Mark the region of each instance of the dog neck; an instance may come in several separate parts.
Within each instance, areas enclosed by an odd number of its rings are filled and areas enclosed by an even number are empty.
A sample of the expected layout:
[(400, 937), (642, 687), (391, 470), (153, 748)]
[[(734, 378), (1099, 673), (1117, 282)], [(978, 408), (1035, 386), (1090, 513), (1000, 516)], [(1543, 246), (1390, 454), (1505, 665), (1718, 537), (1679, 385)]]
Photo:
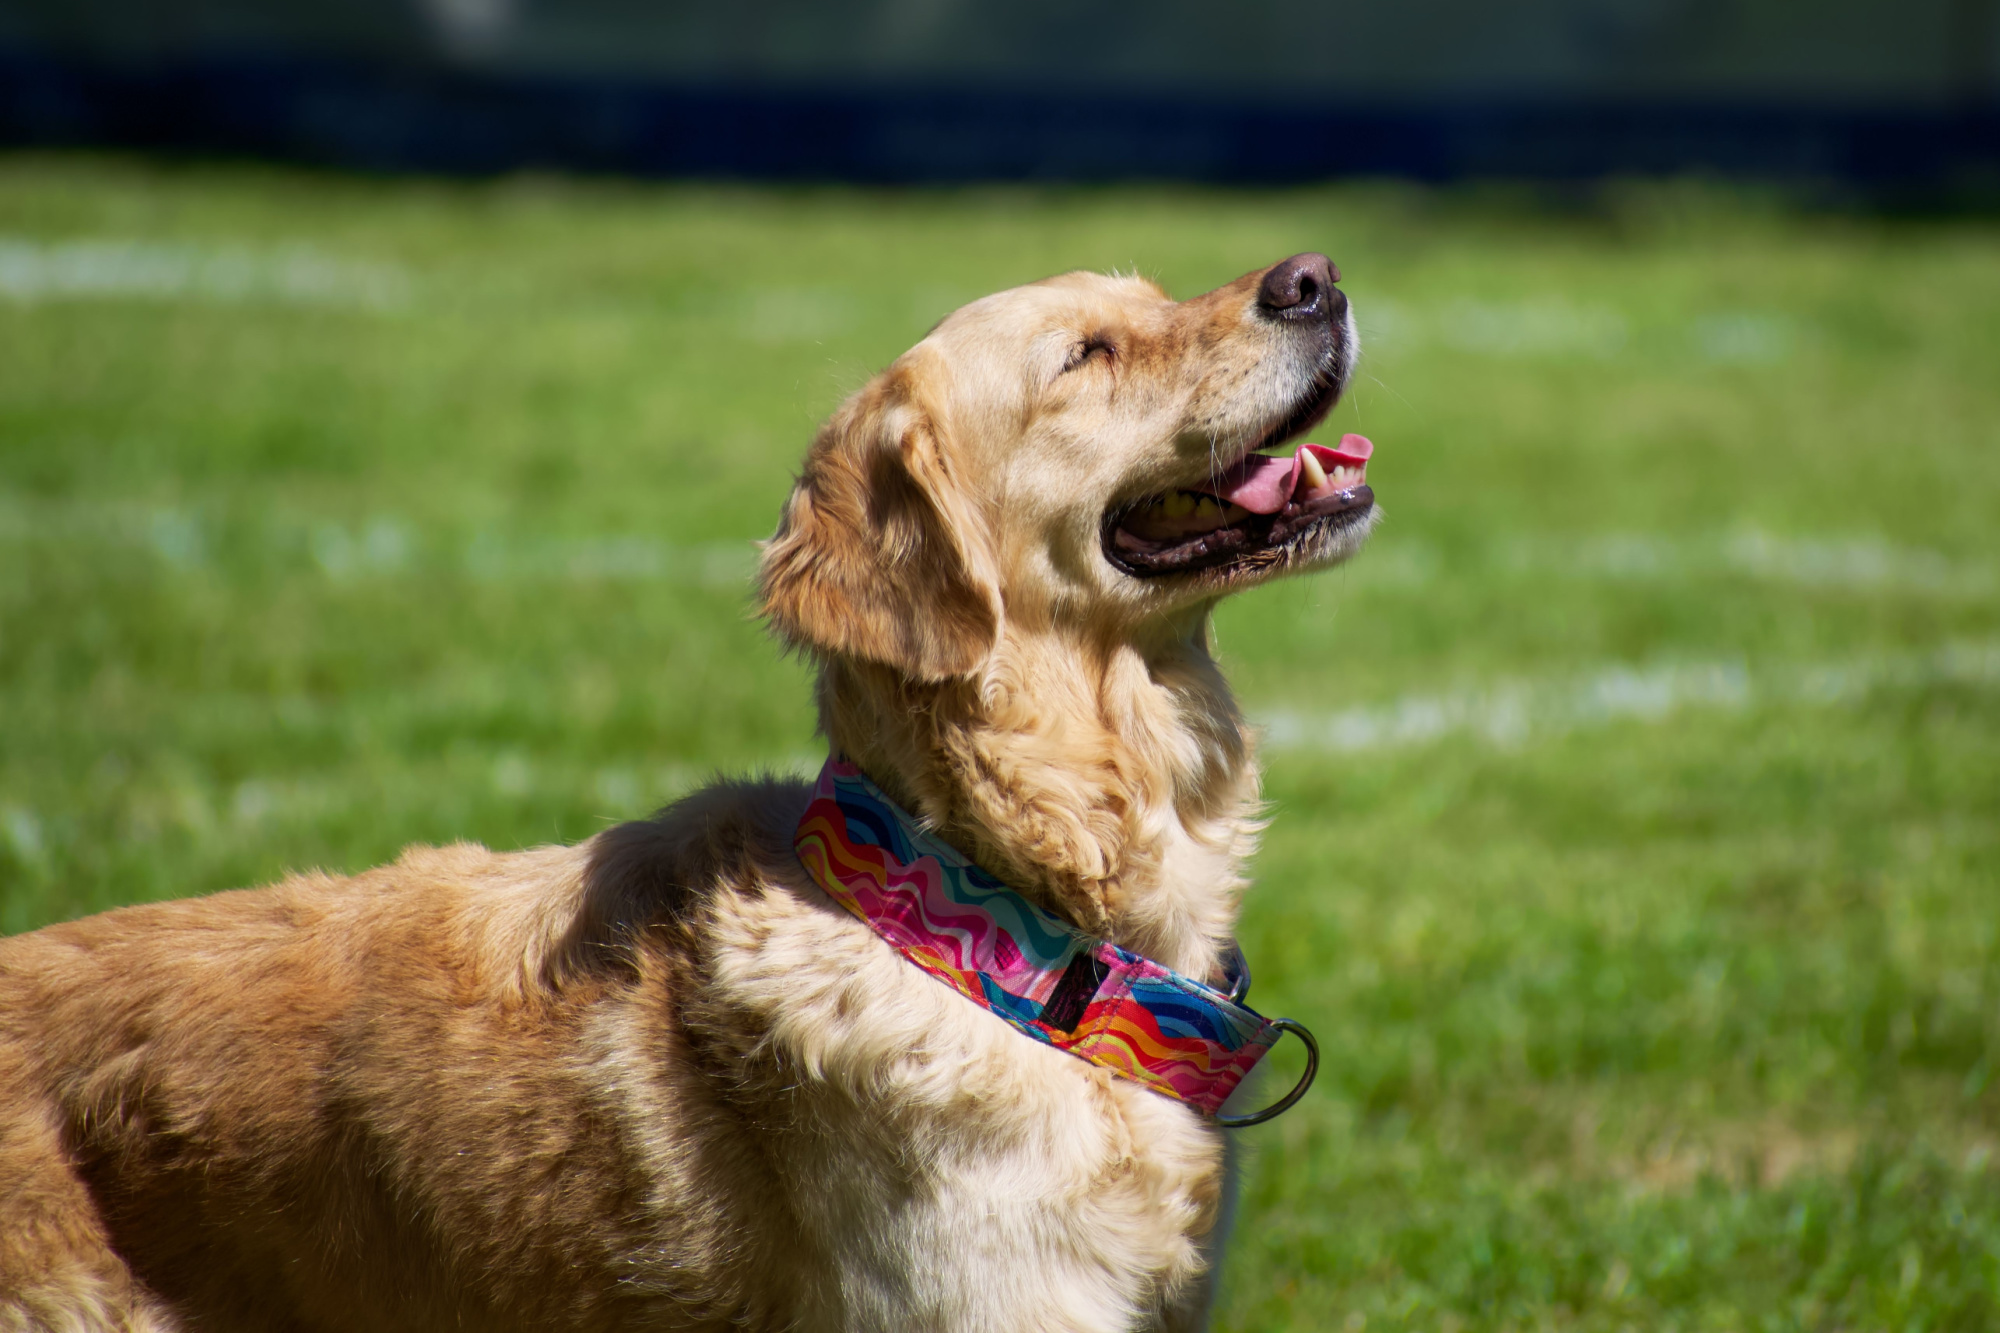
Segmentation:
[(918, 683), (887, 667), (843, 657), (822, 662), (817, 693), (822, 731), (891, 796), (991, 874), (1078, 927), (1193, 976), (1209, 975), (1233, 927), (1244, 863), (1259, 832), (1257, 772), (1241, 715), (1207, 648), (1206, 612), (1154, 641), (1119, 640), (1080, 646), (1072, 628), (1007, 628), (978, 679)]

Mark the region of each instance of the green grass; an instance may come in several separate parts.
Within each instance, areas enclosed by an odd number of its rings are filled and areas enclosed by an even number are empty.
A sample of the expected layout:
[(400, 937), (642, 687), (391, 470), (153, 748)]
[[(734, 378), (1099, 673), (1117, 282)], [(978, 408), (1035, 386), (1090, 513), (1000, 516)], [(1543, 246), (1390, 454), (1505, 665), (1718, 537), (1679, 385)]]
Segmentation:
[(416, 839), (526, 846), (640, 814), (716, 769), (811, 762), (806, 683), (749, 619), (744, 578), (816, 419), (959, 300), (1067, 267), (1137, 267), (1187, 295), (1298, 249), (1324, 248), (1343, 264), (1369, 347), (1364, 376), (1329, 428), (1369, 432), (1387, 524), (1350, 568), (1245, 597), (1222, 612), (1218, 641), (1248, 705), (1269, 723), (1273, 825), (1243, 931), (1263, 1007), (1307, 1020), (1327, 1052), (1318, 1090), (1252, 1145), (1223, 1329), (1980, 1330), (2000, 1327), (2000, 230), (2000, 224), (1804, 215), (1757, 195), (1631, 184), (1556, 213), (1507, 194), (1366, 187), (1253, 195), (1164, 190), (875, 193), (512, 182), (470, 186), (20, 157), (0, 164), (0, 929), (267, 879), (292, 866), (366, 867)]

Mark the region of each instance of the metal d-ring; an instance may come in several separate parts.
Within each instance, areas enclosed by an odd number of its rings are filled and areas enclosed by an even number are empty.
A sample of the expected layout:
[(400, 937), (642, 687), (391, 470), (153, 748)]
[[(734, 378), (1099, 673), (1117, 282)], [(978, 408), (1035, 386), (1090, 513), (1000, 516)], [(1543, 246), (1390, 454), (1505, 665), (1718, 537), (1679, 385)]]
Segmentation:
[(1307, 1066), (1299, 1082), (1280, 1100), (1265, 1108), (1252, 1114), (1237, 1116), (1216, 1115), (1216, 1123), (1224, 1129), (1239, 1129), (1264, 1123), (1275, 1118), (1289, 1109), (1308, 1091), (1315, 1079), (1319, 1057), (1319, 1050), (1315, 1039), (1305, 1026), (1288, 1018), (1277, 1018), (1269, 1021), (1281, 1032), (1291, 1032), (1303, 1042), (1307, 1049)]

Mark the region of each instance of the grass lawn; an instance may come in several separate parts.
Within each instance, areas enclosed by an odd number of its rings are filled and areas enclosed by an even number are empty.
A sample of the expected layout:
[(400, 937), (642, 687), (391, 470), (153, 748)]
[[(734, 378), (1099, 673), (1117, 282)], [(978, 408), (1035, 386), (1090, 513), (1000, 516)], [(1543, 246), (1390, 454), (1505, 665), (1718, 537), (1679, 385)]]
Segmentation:
[(0, 161), (0, 932), (137, 901), (259, 882), (292, 867), (365, 868), (419, 839), (529, 846), (642, 814), (717, 769), (816, 764), (803, 672), (775, 653), (747, 612), (747, 574), (817, 418), (958, 302), (1067, 267), (1136, 267), (1186, 295), (1303, 248), (1341, 263), (1369, 351), (1355, 392), (1325, 429), (1368, 432), (1386, 525), (1353, 565), (1241, 598), (1220, 616), (1220, 650), (1266, 737), (1274, 821), (1242, 932), (1262, 1008), (1309, 1022), (1327, 1053), (1318, 1089), (1295, 1113), (1246, 1135), (1249, 1160), (1222, 1329), (1988, 1330), (2000, 1327), (2000, 223), (1802, 215), (1759, 196), (1635, 184), (1558, 214), (1505, 194), (1360, 187), (1259, 195), (1164, 190), (857, 192), (511, 181), (472, 186), (21, 156)]

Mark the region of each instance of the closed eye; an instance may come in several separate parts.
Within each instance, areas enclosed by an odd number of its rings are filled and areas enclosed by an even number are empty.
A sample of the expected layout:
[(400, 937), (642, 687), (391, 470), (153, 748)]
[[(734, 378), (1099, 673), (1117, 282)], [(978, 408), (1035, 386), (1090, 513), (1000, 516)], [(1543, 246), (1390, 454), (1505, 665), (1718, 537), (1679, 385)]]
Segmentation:
[(1101, 337), (1092, 337), (1081, 341), (1072, 348), (1062, 368), (1064, 374), (1088, 363), (1094, 356), (1101, 356), (1108, 361), (1115, 356), (1115, 349), (1109, 341)]

